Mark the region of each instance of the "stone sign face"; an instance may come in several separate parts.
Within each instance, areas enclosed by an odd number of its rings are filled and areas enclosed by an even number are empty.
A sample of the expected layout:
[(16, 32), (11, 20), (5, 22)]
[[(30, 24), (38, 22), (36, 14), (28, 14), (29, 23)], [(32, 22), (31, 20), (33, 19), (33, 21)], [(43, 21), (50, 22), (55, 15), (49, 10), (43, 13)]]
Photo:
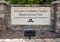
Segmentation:
[(11, 7), (11, 25), (50, 25), (50, 7)]

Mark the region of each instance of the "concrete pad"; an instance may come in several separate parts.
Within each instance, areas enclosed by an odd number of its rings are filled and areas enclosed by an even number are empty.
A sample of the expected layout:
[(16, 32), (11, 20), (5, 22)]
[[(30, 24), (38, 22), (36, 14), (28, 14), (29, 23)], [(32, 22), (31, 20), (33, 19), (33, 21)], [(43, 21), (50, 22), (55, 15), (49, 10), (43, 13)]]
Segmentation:
[(0, 39), (0, 42), (4, 42), (4, 39)]
[(45, 42), (56, 42), (56, 40), (54, 39), (44, 39)]
[(43, 39), (35, 39), (35, 42), (43, 42)]
[(9, 42), (20, 42), (19, 39), (13, 39)]
[(4, 42), (10, 42), (12, 40), (10, 39), (4, 39)]
[(55, 38), (56, 42), (60, 42), (60, 38), (56, 38), (56, 40)]

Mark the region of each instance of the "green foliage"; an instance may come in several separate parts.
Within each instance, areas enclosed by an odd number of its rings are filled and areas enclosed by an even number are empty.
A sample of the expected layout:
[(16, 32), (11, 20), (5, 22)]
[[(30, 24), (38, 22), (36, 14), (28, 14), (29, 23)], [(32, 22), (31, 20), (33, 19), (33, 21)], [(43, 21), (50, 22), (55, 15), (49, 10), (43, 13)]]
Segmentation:
[(52, 1), (53, 0), (46, 0), (45, 4), (50, 4)]
[(18, 0), (18, 4), (25, 4), (25, 0)]
[(29, 0), (24, 2), (26, 2), (26, 4), (39, 4), (39, 0)]
[(6, 0), (4, 1), (8, 1), (10, 0)]
[(43, 1), (39, 0), (6, 0), (4, 1), (9, 1), (10, 4), (49, 4), (54, 0), (41, 0)]
[(33, 2), (33, 0), (30, 0), (26, 1), (26, 4), (32, 4)]
[(18, 0), (9, 0), (9, 3), (12, 4), (18, 4)]
[(33, 4), (39, 4), (39, 0), (33, 0)]

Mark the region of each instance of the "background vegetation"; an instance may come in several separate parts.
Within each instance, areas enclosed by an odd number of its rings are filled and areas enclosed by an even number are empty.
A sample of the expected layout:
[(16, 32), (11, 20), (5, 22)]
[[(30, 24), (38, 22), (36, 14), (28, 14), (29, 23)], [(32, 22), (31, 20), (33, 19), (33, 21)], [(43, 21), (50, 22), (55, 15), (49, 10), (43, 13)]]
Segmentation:
[(49, 4), (53, 1), (55, 0), (4, 0), (10, 3), (11, 4)]

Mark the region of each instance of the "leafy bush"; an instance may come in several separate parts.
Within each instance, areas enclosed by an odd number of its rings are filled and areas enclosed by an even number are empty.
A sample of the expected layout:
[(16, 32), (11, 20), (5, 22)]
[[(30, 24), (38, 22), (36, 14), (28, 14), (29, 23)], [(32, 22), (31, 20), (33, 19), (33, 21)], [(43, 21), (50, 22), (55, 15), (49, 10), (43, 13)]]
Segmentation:
[(10, 4), (49, 4), (53, 1), (55, 0), (6, 0), (4, 1), (9, 1)]

